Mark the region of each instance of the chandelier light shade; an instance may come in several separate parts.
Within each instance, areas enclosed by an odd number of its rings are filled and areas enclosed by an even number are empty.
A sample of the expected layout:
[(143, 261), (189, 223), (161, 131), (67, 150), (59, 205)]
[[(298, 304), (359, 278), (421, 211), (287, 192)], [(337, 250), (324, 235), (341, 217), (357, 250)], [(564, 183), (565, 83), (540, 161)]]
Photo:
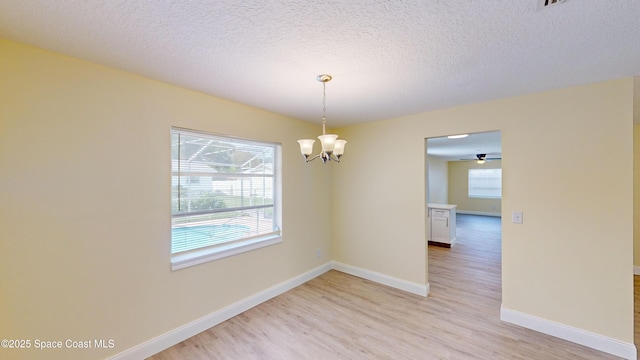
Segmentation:
[(315, 140), (311, 139), (305, 139), (297, 140), (300, 146), (300, 150), (307, 163), (321, 157), (323, 163), (325, 163), (332, 160), (338, 162), (344, 153), (344, 149), (347, 142), (346, 140), (338, 139), (338, 135), (332, 134), (326, 134), (326, 83), (332, 79), (331, 75), (323, 74), (317, 76), (317, 80), (323, 84), (323, 113), (322, 120), (323, 134), (317, 137), (321, 143), (321, 152), (311, 158), (313, 151)]

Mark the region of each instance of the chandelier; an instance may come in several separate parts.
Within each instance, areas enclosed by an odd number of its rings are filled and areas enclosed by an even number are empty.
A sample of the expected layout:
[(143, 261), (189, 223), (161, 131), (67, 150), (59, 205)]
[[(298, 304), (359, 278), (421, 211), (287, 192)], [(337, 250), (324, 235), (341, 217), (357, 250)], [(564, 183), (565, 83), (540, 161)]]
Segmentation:
[(333, 160), (334, 161), (339, 162), (344, 152), (344, 148), (347, 141), (342, 139), (338, 140), (338, 135), (332, 134), (326, 134), (325, 128), (326, 124), (326, 83), (332, 79), (331, 75), (323, 74), (317, 76), (317, 81), (322, 82), (323, 86), (323, 109), (322, 124), (323, 134), (317, 137), (321, 143), (322, 151), (318, 154), (310, 158), (313, 151), (313, 146), (316, 140), (310, 139), (304, 139), (298, 140), (301, 152), (306, 162), (314, 161), (317, 158), (321, 158), (323, 163)]

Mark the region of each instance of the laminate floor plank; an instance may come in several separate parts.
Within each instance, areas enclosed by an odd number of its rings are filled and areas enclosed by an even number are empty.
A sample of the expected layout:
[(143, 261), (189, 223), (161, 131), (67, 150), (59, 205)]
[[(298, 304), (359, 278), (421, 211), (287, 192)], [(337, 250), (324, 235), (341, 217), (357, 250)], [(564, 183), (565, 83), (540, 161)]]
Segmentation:
[[(336, 271), (330, 271), (308, 282), (153, 356), (150, 360), (250, 359), (472, 359), (549, 359), (602, 360), (619, 358), (592, 349), (504, 322), (500, 321), (501, 287), (501, 239), (499, 218), (464, 215), (458, 215), (458, 242), (450, 249), (434, 246), (428, 248), (430, 296), (425, 298)], [(640, 285), (636, 276), (636, 294)]]

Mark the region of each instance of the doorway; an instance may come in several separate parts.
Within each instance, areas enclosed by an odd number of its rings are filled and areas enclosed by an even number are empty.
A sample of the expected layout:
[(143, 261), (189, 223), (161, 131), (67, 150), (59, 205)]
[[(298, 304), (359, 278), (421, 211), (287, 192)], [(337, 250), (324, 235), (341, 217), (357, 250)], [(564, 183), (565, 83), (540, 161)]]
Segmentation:
[[(433, 231), (430, 207), (455, 206), (451, 226), (455, 226), (454, 239), (450, 246), (442, 246), (436, 242), (430, 241), (427, 247), (427, 271), (431, 293), (450, 292), (452, 284), (459, 283), (478, 291), (479, 301), (483, 301), (488, 307), (499, 307), (502, 295), (501, 278), (502, 264), (501, 189), (502, 158), (501, 131), (470, 133), (465, 136), (450, 136), (425, 139), (426, 165), (426, 237), (428, 241), (432, 239)], [(455, 293), (444, 295), (456, 297)], [(441, 221), (434, 226), (443, 226)]]

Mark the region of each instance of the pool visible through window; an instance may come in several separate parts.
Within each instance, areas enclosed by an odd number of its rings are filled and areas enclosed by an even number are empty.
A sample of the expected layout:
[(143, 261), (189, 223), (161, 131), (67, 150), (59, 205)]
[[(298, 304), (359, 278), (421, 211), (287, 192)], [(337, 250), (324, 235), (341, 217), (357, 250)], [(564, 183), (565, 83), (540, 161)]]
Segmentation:
[(280, 145), (276, 144), (203, 133), (186, 129), (171, 128), (171, 140), (172, 168), (171, 201), (172, 221), (171, 242), (172, 266), (174, 270), (280, 242), (280, 173), (279, 169)]

